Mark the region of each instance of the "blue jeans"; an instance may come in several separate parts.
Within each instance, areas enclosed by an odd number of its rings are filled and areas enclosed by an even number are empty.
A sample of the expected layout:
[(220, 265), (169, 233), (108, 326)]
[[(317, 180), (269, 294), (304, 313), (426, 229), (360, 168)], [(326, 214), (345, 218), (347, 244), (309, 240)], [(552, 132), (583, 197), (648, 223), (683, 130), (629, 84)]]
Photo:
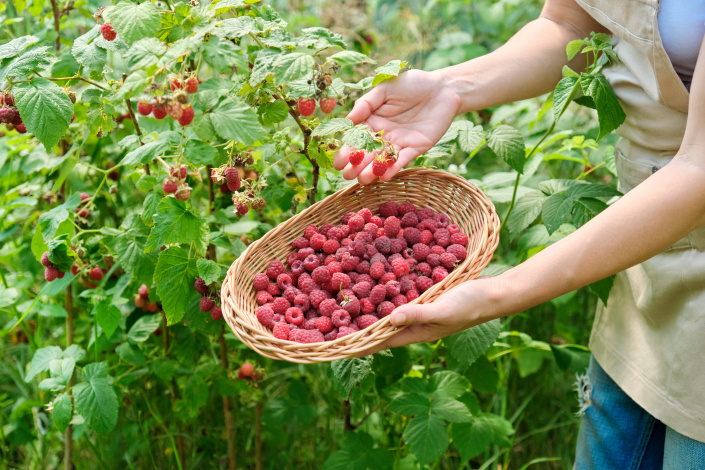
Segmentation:
[(705, 444), (680, 434), (657, 420), (630, 398), (607, 374), (592, 356), (588, 371), (589, 402), (585, 408), (579, 432), (574, 470), (705, 470)]

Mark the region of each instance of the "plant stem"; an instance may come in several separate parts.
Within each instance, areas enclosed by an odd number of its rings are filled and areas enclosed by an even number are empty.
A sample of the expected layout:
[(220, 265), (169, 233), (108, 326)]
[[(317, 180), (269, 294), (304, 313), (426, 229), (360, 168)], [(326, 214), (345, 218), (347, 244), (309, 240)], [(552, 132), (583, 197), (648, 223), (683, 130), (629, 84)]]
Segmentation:
[(53, 13), (54, 28), (57, 35), (55, 42), (55, 47), (57, 54), (60, 49), (60, 22), (61, 14), (58, 7), (56, 0), (51, 0), (52, 7)]
[[(72, 289), (70, 284), (66, 289), (65, 300), (65, 308), (67, 313), (66, 322), (66, 346), (67, 348), (73, 344), (74, 336), (73, 313), (74, 315)], [(64, 458), (64, 470), (73, 470), (73, 428), (71, 424), (69, 424), (65, 431)], [(74, 381), (72, 376), (69, 381), (67, 389), (73, 405), (73, 398), (71, 395), (71, 391)]]
[(262, 470), (262, 428), (261, 424), (262, 418), (263, 403), (261, 399), (255, 403), (255, 470)]
[(344, 429), (344, 432), (348, 432), (354, 430), (354, 428), (351, 422), (351, 407), (349, 399), (343, 400)]
[[(235, 470), (236, 466), (236, 458), (235, 433), (232, 412), (232, 398), (229, 396), (223, 396), (223, 410), (225, 422), (227, 439), (228, 459), (228, 470)], [(225, 326), (223, 325), (219, 338), (220, 348), (220, 358), (222, 367), (227, 373), (229, 366), (227, 354), (227, 347), (224, 335), (225, 331)]]

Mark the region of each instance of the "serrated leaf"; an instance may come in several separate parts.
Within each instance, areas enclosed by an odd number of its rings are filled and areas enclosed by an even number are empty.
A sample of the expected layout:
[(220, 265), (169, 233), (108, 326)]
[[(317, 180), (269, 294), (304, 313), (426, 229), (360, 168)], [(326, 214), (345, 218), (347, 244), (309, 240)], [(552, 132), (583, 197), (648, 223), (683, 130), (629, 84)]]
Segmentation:
[(512, 212), (507, 220), (507, 227), (510, 233), (510, 237), (514, 238), (531, 224), (541, 213), (543, 203), (546, 197), (541, 191), (531, 191), (518, 200)]
[(136, 95), (141, 94), (143, 90), (147, 87), (151, 79), (144, 70), (140, 69), (141, 70), (136, 70), (129, 74), (127, 78), (120, 87), (114, 96), (113, 102), (119, 102), (131, 98)]
[(210, 118), (216, 131), (221, 137), (250, 145), (264, 136), (264, 130), (259, 123), (256, 115), (248, 105), (232, 98), (228, 98), (221, 103), (219, 107), (210, 114)]
[(305, 77), (311, 73), (316, 63), (312, 56), (305, 53), (295, 52), (293, 53), (281, 55), (273, 62), (271, 71), (274, 75), (275, 82), (280, 85)]
[(606, 185), (597, 183), (587, 183), (570, 186), (565, 192), (566, 196), (577, 198), (587, 197), (588, 198), (603, 198), (601, 197), (609, 198), (622, 195), (622, 193), (616, 189)]
[(46, 69), (55, 63), (58, 59), (48, 52), (48, 47), (42, 46), (30, 50), (25, 52), (21, 55), (10, 60), (4, 66), (0, 67), (0, 86), (5, 87), (7, 78), (22, 78), (30, 74)]
[(401, 72), (406, 65), (405, 61), (396, 60), (392, 60), (383, 66), (376, 69), (375, 72), (375, 76), (372, 82), (372, 87), (376, 86), (384, 81), (397, 77)]
[(353, 387), (371, 373), (371, 369), (373, 356), (365, 356), (367, 357), (346, 359), (331, 362), (331, 370), (335, 379), (335, 385), (339, 392), (344, 396), (348, 396)]
[(468, 122), (469, 126), (461, 126), (458, 131), (458, 144), (462, 150), (468, 153), (474, 152), (478, 146), (480, 146), (484, 138), (484, 131), (481, 125), (474, 125)]
[(455, 399), (447, 397), (442, 397), (432, 402), (432, 413), (447, 422), (460, 423), (472, 421), (472, 416), (466, 405)]
[(103, 331), (108, 339), (111, 337), (117, 328), (121, 319), (121, 312), (116, 306), (112, 305), (110, 299), (105, 299), (94, 306), (93, 314), (95, 315), (96, 321)]
[(61, 359), (62, 357), (62, 351), (60, 347), (56, 346), (49, 346), (39, 349), (35, 352), (30, 363), (29, 369), (25, 377), (25, 382), (29, 382), (39, 373), (49, 370), (49, 368), (51, 361)]
[(116, 427), (118, 415), (118, 406), (117, 397), (109, 381), (107, 364), (103, 362), (88, 364), (83, 370), (82, 374), (84, 382), (78, 384), (73, 387), (74, 403), (77, 411), (85, 420), (92, 429), (101, 434), (107, 434)]
[[(51, 240), (56, 234), (65, 233), (61, 228), (67, 229), (71, 223), (70, 221), (65, 224), (69, 217), (69, 213), (74, 211), (78, 206), (80, 202), (80, 193), (74, 193), (62, 204), (46, 212), (42, 213), (39, 217), (39, 223), (36, 229), (41, 230), (41, 235), (44, 240)], [(38, 254), (41, 255), (44, 250)]]
[(427, 463), (432, 461), (442, 455), (449, 445), (449, 436), (441, 418), (433, 414), (424, 414), (416, 417), (412, 419), (404, 430), (403, 437), (411, 452), (423, 463)]
[(226, 19), (216, 31), (217, 34), (230, 39), (240, 38), (251, 33), (259, 32), (254, 18), (247, 16), (239, 16), (241, 17)]
[(374, 64), (377, 62), (370, 58), (366, 55), (356, 51), (348, 50), (344, 50), (332, 55), (327, 58), (327, 60), (331, 60), (336, 62), (339, 66), (353, 65), (367, 63)]
[(115, 351), (122, 360), (128, 363), (133, 364), (140, 366), (145, 366), (147, 361), (145, 356), (139, 348), (135, 346), (133, 346), (128, 342), (124, 342), (115, 348)]
[(584, 96), (591, 97), (595, 104), (598, 115), (599, 127), (599, 132), (596, 140), (598, 141), (603, 137), (618, 128), (625, 120), (626, 116), (618, 100), (606, 78), (601, 72), (593, 75), (587, 74), (581, 74), (580, 82)]
[(573, 208), (574, 199), (563, 194), (558, 194), (550, 195), (544, 202), (542, 209), (542, 218), (548, 232), (550, 235), (554, 232), (563, 224), (567, 221)]
[(488, 145), (494, 153), (503, 159), (512, 168), (522, 174), (525, 161), (525, 149), (524, 140), (519, 131), (512, 127), (507, 125), (499, 125), (491, 130), (486, 136)]
[(68, 426), (72, 416), (72, 411), (73, 413), (71, 398), (65, 393), (61, 393), (52, 401), (52, 418), (53, 422), (59, 431), (63, 433)]
[(478, 325), (474, 327), (450, 336), (444, 339), (444, 343), (448, 347), (449, 352), (462, 368), (467, 368), (493, 344), (499, 334), (500, 322), (498, 319)]
[(156, 140), (158, 141), (151, 142), (141, 146), (134, 150), (126, 154), (124, 158), (120, 162), (121, 165), (130, 166), (130, 165), (145, 164), (149, 163), (155, 158), (164, 154), (168, 150), (170, 149), (170, 143), (164, 140)]
[(284, 121), (289, 115), (289, 107), (283, 101), (278, 100), (263, 104), (258, 107), (257, 111), (264, 124), (267, 125)]
[(455, 447), (459, 450), (462, 460), (467, 461), (479, 455), (489, 449), (490, 445), (494, 444), (501, 447), (508, 447), (510, 443), (508, 436), (514, 433), (511, 423), (496, 415), (487, 414), (482, 416), (475, 418), (469, 423), (458, 423), (453, 425), (451, 430)]
[(153, 37), (148, 37), (135, 42), (128, 50), (125, 55), (128, 65), (131, 70), (138, 69), (144, 69), (152, 65), (156, 64), (159, 59), (167, 50), (166, 46), (160, 41)]
[(17, 56), (21, 54), (28, 47), (35, 44), (41, 40), (35, 36), (29, 35), (14, 39), (4, 44), (0, 45), (0, 60)]
[(221, 272), (220, 266), (215, 262), (211, 260), (200, 258), (197, 262), (199, 277), (205, 281), (206, 285), (209, 285), (219, 280)]
[(158, 329), (161, 324), (161, 314), (155, 314), (153, 315), (146, 315), (139, 318), (131, 327), (127, 334), (128, 340), (134, 343), (140, 343), (145, 341)]
[(66, 235), (62, 235), (51, 240), (47, 245), (48, 257), (50, 262), (60, 271), (65, 272), (69, 271), (74, 261), (72, 257), (69, 256), (68, 251), (68, 247), (66, 243)]
[(553, 93), (553, 109), (554, 119), (557, 121), (561, 116), (569, 104), (573, 99), (582, 95), (577, 77), (569, 76), (560, 80)]
[(429, 395), (416, 392), (406, 393), (401, 394), (391, 401), (387, 407), (388, 410), (397, 414), (409, 416), (414, 416), (428, 414), (431, 409), (431, 401)]
[(324, 463), (323, 470), (392, 470), (394, 467), (394, 459), (391, 452), (384, 449), (374, 448), (374, 442), (371, 436), (360, 431), (345, 433), (345, 439), (342, 443), (342, 448), (332, 453)]
[(72, 53), (78, 63), (82, 65), (84, 68), (100, 72), (103, 70), (107, 56), (106, 50), (98, 46), (94, 40), (100, 36), (100, 26), (96, 25), (89, 31), (85, 34), (75, 39), (72, 49)]
[(113, 28), (123, 40), (129, 44), (144, 38), (155, 36), (160, 24), (160, 17), (156, 7), (153, 3), (148, 1), (138, 4), (122, 1), (113, 7), (104, 11), (103, 15), (107, 22), (111, 23)]
[(68, 128), (73, 115), (73, 105), (67, 94), (56, 84), (48, 80), (35, 77), (29, 83), (25, 82), (16, 84), (13, 88), (17, 107), (28, 131), (35, 135), (42, 142), (48, 153), (55, 146)]
[[(431, 375), (429, 382), (429, 392), (433, 398), (437, 399), (442, 398), (456, 398), (469, 391), (470, 387), (467, 379), (458, 373), (451, 371), (441, 371)], [(494, 329), (489, 325), (490, 328), (485, 328), (491, 332), (486, 337), (492, 338)], [(493, 320), (497, 325), (497, 332), (499, 329), (499, 320)], [(485, 339), (484, 344), (490, 341)], [(482, 325), (487, 325), (486, 323)]]
[(349, 129), (353, 128), (354, 125), (352, 121), (346, 118), (333, 118), (328, 120), (324, 121), (312, 132), (312, 136), (325, 136), (348, 130)]
[(212, 36), (204, 43), (203, 56), (207, 63), (211, 65), (216, 71), (223, 72), (228, 72), (232, 73), (233, 67), (242, 72), (248, 69), (248, 63), (247, 59), (240, 51), (240, 49), (231, 42), (226, 40), (222, 40), (216, 36)]
[(193, 292), (193, 285), (198, 272), (195, 259), (189, 257), (187, 252), (179, 247), (172, 247), (160, 252), (154, 279), (157, 286), (157, 292), (162, 302), (162, 307), (166, 315), (168, 326), (177, 323), (183, 317)]
[(369, 132), (368, 126), (364, 125), (360, 125), (348, 130), (343, 134), (342, 139), (343, 142), (350, 147), (363, 149), (367, 151), (372, 151), (374, 148), (374, 142)]
[(150, 233), (145, 246), (145, 252), (149, 253), (158, 250), (160, 246), (174, 244), (186, 244), (195, 243), (198, 252), (205, 252), (208, 236), (208, 226), (198, 211), (190, 207), (185, 201), (180, 201), (173, 197), (164, 197), (158, 206), (156, 215), (153, 217), (154, 225)]
[(215, 163), (219, 155), (217, 149), (212, 146), (197, 140), (189, 140), (184, 147), (184, 158), (193, 165), (211, 165)]

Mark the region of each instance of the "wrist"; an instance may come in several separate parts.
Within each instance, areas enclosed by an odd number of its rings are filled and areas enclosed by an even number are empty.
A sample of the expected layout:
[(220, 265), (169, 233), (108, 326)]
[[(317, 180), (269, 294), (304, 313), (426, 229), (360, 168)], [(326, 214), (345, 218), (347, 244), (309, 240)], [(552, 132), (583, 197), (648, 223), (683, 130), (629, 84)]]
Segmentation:
[(435, 78), (438, 83), (440, 90), (445, 90), (445, 93), (451, 97), (456, 102), (455, 117), (473, 109), (468, 108), (465, 97), (467, 93), (468, 84), (469, 80), (465, 77), (461, 77), (458, 72), (454, 71), (454, 66), (444, 68), (430, 72)]

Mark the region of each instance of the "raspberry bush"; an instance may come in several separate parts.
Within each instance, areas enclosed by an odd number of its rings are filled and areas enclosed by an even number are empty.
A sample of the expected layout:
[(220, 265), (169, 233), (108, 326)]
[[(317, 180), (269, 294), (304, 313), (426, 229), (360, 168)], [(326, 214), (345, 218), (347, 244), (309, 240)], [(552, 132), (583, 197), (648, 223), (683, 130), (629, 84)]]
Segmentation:
[[(327, 28), (265, 2), (235, 0), (176, 2), (154, 1), (14, 2), (0, 4), (0, 253), (3, 372), (0, 376), (0, 456), (4, 466), (54, 468), (182, 468), (221, 467), (409, 468), (477, 466), (502, 458), (509, 467), (542, 456), (509, 449), (522, 425), (518, 381), (547, 369), (579, 371), (586, 355), (581, 333), (567, 334), (559, 320), (556, 327), (566, 339), (534, 339), (522, 330), (531, 320), (486, 324), (431, 344), (396, 349), (369, 357), (303, 367), (266, 360), (244, 347), (225, 325), (219, 292), (227, 267), (256, 239), (287, 218), (346, 184), (332, 168), (332, 158), (343, 143), (358, 149), (350, 163), (360, 165), (367, 152), (378, 152), (372, 169), (383, 176), (397, 155), (383, 134), (345, 119), (355, 97), (402, 72), (408, 64), (385, 51), (371, 21), (354, 30)], [(460, 116), (437, 146), (416, 161), (471, 177), (494, 200), (503, 221), (501, 247), (486, 274), (497, 274), (585, 223), (619, 193), (607, 185), (614, 164), (597, 142), (619, 124), (620, 114), (600, 70), (612, 54), (607, 39), (598, 35), (568, 48), (575, 55), (584, 46), (601, 53), (585, 74), (569, 71), (543, 107), (506, 107)], [(363, 210), (343, 222), (356, 233), (370, 232), (370, 242), (344, 245), (338, 222), (306, 231), (294, 244), (298, 259), (271, 265), (253, 284), (262, 307), (257, 316), (276, 336), (306, 343), (331, 339), (368, 326), (441, 280), (466, 254), (467, 236), (448, 220), (443, 230), (429, 227), (427, 210), (390, 201), (375, 214)], [(478, 45), (463, 36), (440, 37), (435, 49), (414, 59), (413, 65), (434, 68), (494, 46), (501, 33), (478, 29)], [(583, 290), (543, 308), (559, 314), (595, 301)], [(601, 119), (595, 129), (582, 108), (568, 105), (573, 101), (596, 109)], [(342, 248), (350, 248), (331, 272), (325, 259)], [(592, 287), (603, 299), (611, 286), (608, 279)], [(336, 294), (314, 288), (323, 284), (341, 286)], [(444, 6), (442, 14), (449, 22), (456, 15)], [(365, 258), (369, 246), (383, 256)]]

